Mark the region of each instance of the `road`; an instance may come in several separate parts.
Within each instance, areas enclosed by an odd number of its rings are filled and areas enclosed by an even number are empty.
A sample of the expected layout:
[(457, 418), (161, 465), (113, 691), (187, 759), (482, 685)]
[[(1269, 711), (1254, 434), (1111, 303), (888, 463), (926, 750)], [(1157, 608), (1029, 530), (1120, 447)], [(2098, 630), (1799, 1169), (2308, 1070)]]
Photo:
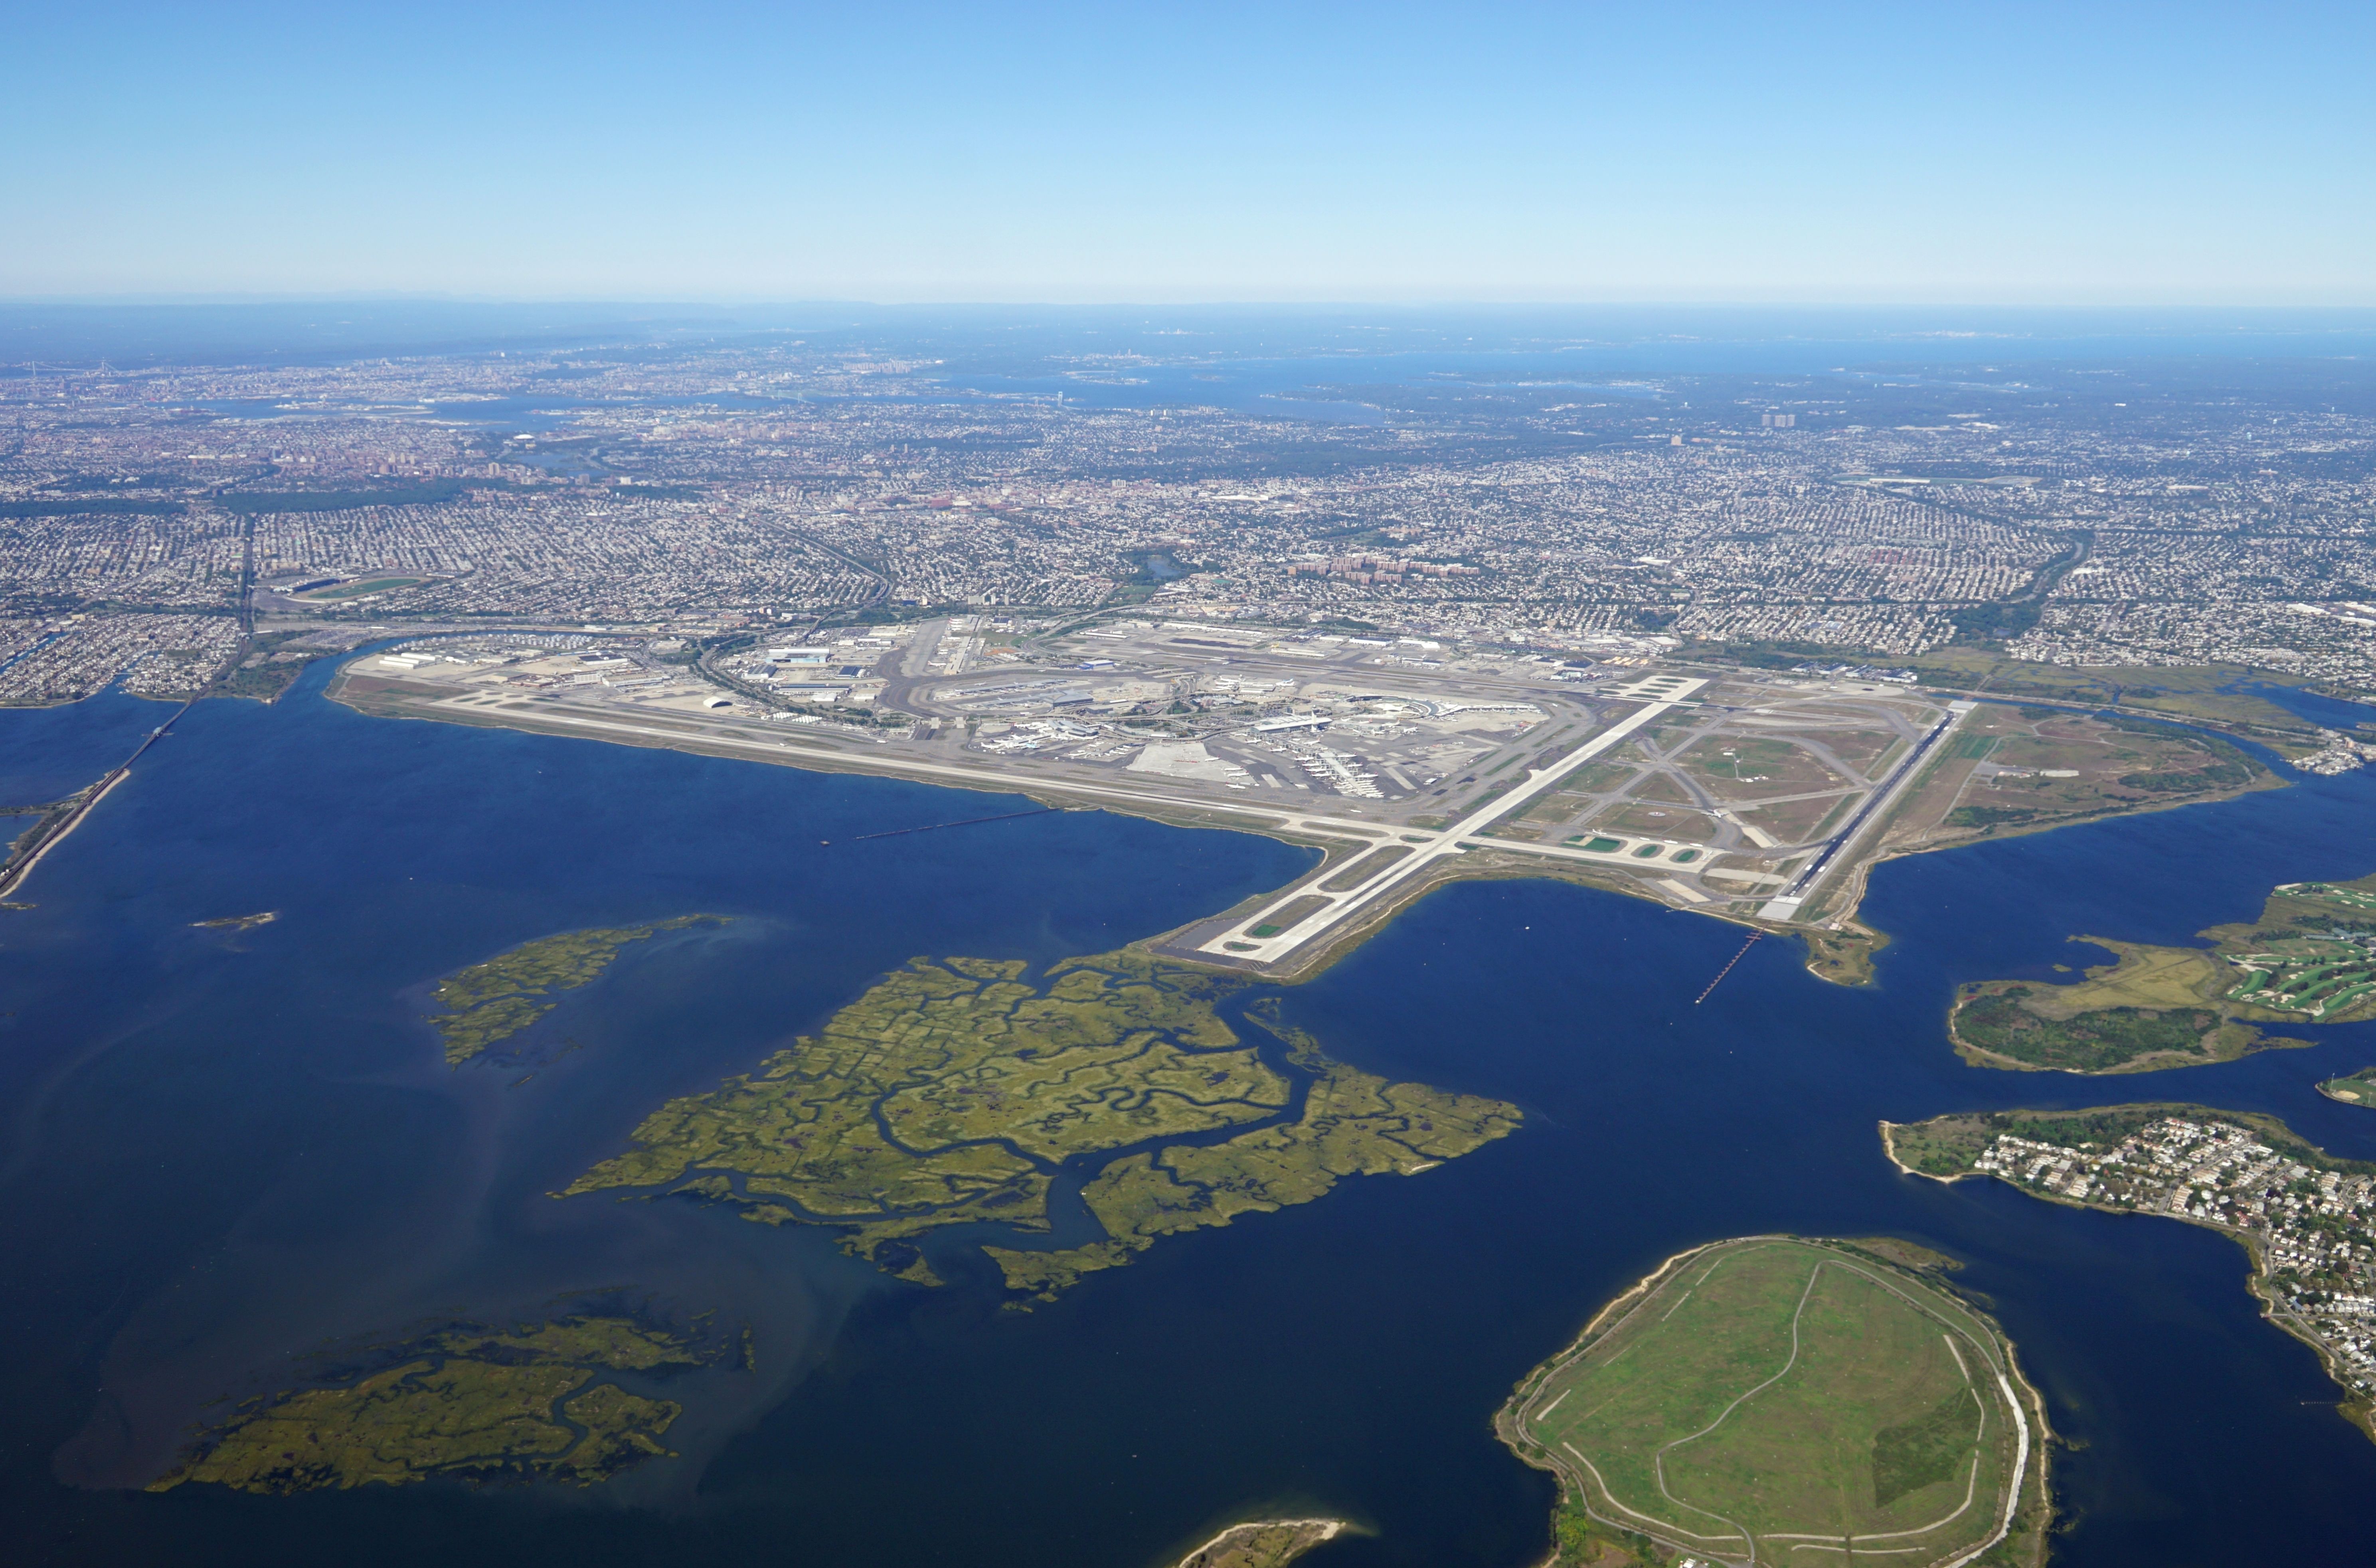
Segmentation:
[(150, 731), (125, 760), (84, 790), (68, 812), (40, 824), (17, 845), (5, 865), (0, 865), (0, 897), (14, 892), (49, 851), (71, 834), (111, 790), (127, 776), (132, 766), (198, 699), (193, 697)]

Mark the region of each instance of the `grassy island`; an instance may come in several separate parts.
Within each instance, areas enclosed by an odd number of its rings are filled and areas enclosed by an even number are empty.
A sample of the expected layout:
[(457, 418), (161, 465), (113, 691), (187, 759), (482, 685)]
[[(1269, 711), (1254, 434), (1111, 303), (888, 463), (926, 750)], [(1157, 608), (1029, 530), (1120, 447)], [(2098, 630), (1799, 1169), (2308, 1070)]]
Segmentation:
[(617, 1372), (652, 1373), (717, 1364), (737, 1351), (630, 1316), (586, 1314), (508, 1326), (464, 1323), (364, 1353), (357, 1366), (333, 1369), (305, 1386), (250, 1401), (196, 1442), (177, 1467), (148, 1487), (160, 1492), (191, 1481), (270, 1494), (448, 1479), (470, 1480), (565, 1479), (584, 1486), (609, 1479), (632, 1464), (670, 1452), (661, 1440), (683, 1408), (672, 1401), (633, 1394), (602, 1375)]
[(2371, 1406), (2376, 1406), (2376, 1340), (2360, 1304), (2376, 1292), (2376, 1164), (2337, 1158), (2296, 1135), (2275, 1117), (2184, 1104), (2150, 1103), (2065, 1111), (2015, 1111), (1950, 1115), (1914, 1124), (1882, 1123), (1883, 1145), (1900, 1170), (1944, 1181), (1989, 1175), (2051, 1202), (2121, 1213), (2155, 1214), (2219, 1230), (2244, 1244), (2252, 1260), (2251, 1286), (2272, 1321), (2311, 1346), (2347, 1395), (2343, 1411), (2372, 1437)]
[[(1305, 1036), (1257, 1017), (1288, 1049), (1280, 1066), (1241, 1039), (1215, 1012), (1215, 1003), (1244, 982), (1126, 952), (1061, 964), (1035, 985), (1021, 963), (915, 959), (835, 1016), (820, 1031), (713, 1092), (668, 1102), (634, 1132), (634, 1148), (584, 1174), (560, 1196), (613, 1188), (688, 1194), (741, 1205), (749, 1219), (840, 1227), (846, 1248), (911, 1281), (938, 1282), (913, 1239), (947, 1226), (993, 1220), (1016, 1231), (1047, 1231), (1049, 1185), (1064, 1161), (1119, 1154), (1089, 1181), (1086, 1199), (1108, 1233), (1103, 1240), (1053, 1253), (988, 1247), (1010, 1286), (1047, 1298), (1089, 1271), (1121, 1265), (1160, 1235), (1318, 1198), (1344, 1175), (1420, 1171), (1514, 1130), (1519, 1114), (1508, 1104), (1384, 1080), (1327, 1061)], [(1166, 1146), (1164, 1140), (1242, 1130), (1221, 1142)]]
[(1526, 1378), (1496, 1419), (1497, 1433), (1528, 1462), (1557, 1474), (1562, 1485), (1554, 1562), (1580, 1565), (1664, 1559), (1670, 1551), (1725, 1562), (1877, 1557), (1911, 1565), (2041, 1562), (2050, 1512), (2045, 1477), (2047, 1427), (2036, 1395), (2022, 1380), (2002, 1331), (1943, 1284), (1929, 1253), (1901, 1245), (1766, 1236), (1716, 1242), (1681, 1254), (1598, 1313), (1574, 1345)]
[(2092, 937), (2076, 938), (2113, 950), (2118, 960), (2067, 986), (1998, 980), (1966, 984), (1953, 1005), (1949, 1028), (1961, 1054), (1978, 1066), (2096, 1074), (2144, 1071), (2231, 1060), (2251, 1051), (2310, 1042), (2263, 1033), (2259, 1022), (2334, 1023), (2376, 1016), (2376, 876), (2350, 883), (2298, 882), (2274, 889), (2257, 922), (2206, 929), (2210, 948), (2150, 946)]
[(721, 920), (714, 915), (688, 915), (639, 927), (599, 928), (565, 932), (527, 943), (482, 963), (460, 970), (439, 984), (434, 995), (446, 1010), (430, 1020), (443, 1037), (447, 1063), (458, 1066), (496, 1043), (527, 1028), (557, 1005), (560, 993), (589, 983), (606, 969), (624, 945), (667, 932)]
[(1178, 1568), (1281, 1568), (1322, 1543), (1335, 1538), (1345, 1527), (1342, 1521), (1328, 1519), (1260, 1521), (1239, 1525), (1220, 1533), (1181, 1561)]

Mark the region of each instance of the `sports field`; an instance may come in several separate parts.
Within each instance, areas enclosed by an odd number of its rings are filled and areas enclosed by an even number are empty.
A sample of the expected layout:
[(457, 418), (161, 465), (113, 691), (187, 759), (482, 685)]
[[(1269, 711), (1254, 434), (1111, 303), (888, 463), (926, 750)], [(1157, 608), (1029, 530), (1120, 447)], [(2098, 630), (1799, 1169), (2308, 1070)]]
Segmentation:
[(1846, 1247), (1772, 1236), (1721, 1242), (1687, 1255), (1598, 1319), (1578, 1345), (1523, 1385), (1512, 1414), (1523, 1445), (1562, 1468), (1595, 1515), (1698, 1555), (1735, 1562), (1953, 1564), (1976, 1554), (2005, 1531), (2042, 1458), (2033, 1420), (2014, 1391), (2003, 1340), (1983, 1319), (1917, 1274)]

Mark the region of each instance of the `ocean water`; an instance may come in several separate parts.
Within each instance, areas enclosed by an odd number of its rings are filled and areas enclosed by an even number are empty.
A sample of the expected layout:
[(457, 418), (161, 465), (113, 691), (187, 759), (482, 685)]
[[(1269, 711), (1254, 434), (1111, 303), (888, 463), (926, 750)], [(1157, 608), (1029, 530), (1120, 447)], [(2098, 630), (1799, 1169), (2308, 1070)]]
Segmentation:
[[(318, 698), (318, 669), (279, 706), (202, 704), (41, 870), (0, 927), (0, 1349), (12, 1396), (0, 1418), (0, 1517), (17, 1562), (220, 1562), (1156, 1564), (1236, 1517), (1325, 1510), (1361, 1526), (1313, 1562), (1515, 1568), (1540, 1558), (1552, 1488), (1494, 1443), (1487, 1422), (1511, 1385), (1614, 1293), (1682, 1246), (1749, 1231), (1903, 1235), (1949, 1252), (2006, 1324), (2073, 1450), (2056, 1457), (2072, 1523), (2058, 1561), (2091, 1564), (2376, 1560), (2376, 1447), (2344, 1421), (2311, 1352), (2257, 1319), (2239, 1248), (2176, 1223), (2056, 1209), (1995, 1185), (1907, 1179), (1883, 1158), (1874, 1123), (1970, 1108), (2174, 1098), (2275, 1112), (2334, 1151), (2376, 1158), (2376, 1118), (2315, 1096), (2316, 1078), (2376, 1061), (2376, 1027), (2310, 1028), (2320, 1044), (2208, 1069), (2108, 1080), (1977, 1071), (1952, 1056), (1941, 1026), (1955, 983), (2096, 960), (2073, 934), (2169, 942), (2254, 912), (2269, 885), (2376, 864), (2376, 779), (2362, 776), (1888, 863), (1875, 875), (1866, 915), (1892, 935), (1875, 986), (1849, 992), (1807, 976), (1794, 944), (1761, 941), (1703, 1006), (1692, 999), (1740, 945), (1737, 929), (1555, 883), (1476, 883), (1435, 894), (1317, 980), (1274, 994), (1335, 1055), (1368, 1069), (1519, 1102), (1519, 1133), (1420, 1177), (1350, 1180), (1320, 1202), (1169, 1241), (1033, 1313), (1004, 1312), (980, 1268), (935, 1291), (892, 1283), (810, 1229), (768, 1229), (697, 1205), (545, 1196), (618, 1143), (650, 1106), (747, 1067), (915, 953), (1054, 959), (1147, 935), (1288, 879), (1308, 857), (1270, 841), (1077, 813), (850, 845), (852, 834), (982, 814), (982, 796), (565, 740), (362, 718)], [(139, 1491), (210, 1400), (266, 1388), (315, 1346), (612, 1285), (754, 1325), (759, 1371), (687, 1379), (674, 1459), (591, 1490), (437, 1485), (285, 1498)], [(700, 910), (736, 919), (638, 945), (546, 1023), (533, 1075), (445, 1067), (421, 1014), (425, 982), (537, 934)], [(0, 719), (0, 777), (35, 799), (103, 770), (167, 709), (117, 696)], [(239, 934), (190, 922), (268, 909), (280, 920)]]

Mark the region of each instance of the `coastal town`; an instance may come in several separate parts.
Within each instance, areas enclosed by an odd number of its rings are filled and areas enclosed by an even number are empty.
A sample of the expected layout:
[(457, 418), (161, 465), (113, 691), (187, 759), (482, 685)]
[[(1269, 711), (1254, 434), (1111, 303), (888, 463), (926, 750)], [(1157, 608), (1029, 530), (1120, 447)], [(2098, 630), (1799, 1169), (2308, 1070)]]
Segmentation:
[(2316, 1347), (2361, 1411), (2376, 1395), (2376, 1167), (2323, 1158), (2305, 1146), (2274, 1148), (2263, 1134), (2211, 1114), (2161, 1116), (2116, 1142), (2053, 1141), (2002, 1132), (1971, 1162), (1971, 1169), (2049, 1198), (2119, 1211), (2160, 1215), (2222, 1230), (2243, 1241), (2254, 1256), (2260, 1289), (2275, 1321)]

